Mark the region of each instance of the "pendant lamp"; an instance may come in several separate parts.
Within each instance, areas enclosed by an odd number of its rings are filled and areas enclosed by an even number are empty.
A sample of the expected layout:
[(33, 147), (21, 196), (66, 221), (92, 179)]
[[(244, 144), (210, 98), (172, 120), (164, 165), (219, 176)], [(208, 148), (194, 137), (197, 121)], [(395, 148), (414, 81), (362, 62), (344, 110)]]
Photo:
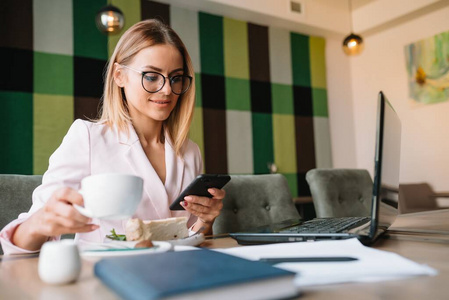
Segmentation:
[(113, 35), (119, 33), (122, 28), (123, 28), (125, 20), (122, 11), (116, 7), (111, 5), (107, 5), (98, 11), (96, 17), (96, 25), (99, 30), (103, 33), (109, 35)]
[(360, 54), (363, 50), (364, 49), (364, 45), (363, 38), (359, 35), (355, 34), (352, 32), (353, 28), (352, 19), (352, 15), (351, 0), (348, 0), (349, 4), (350, 20), (351, 28), (351, 32), (343, 41), (343, 50), (347, 55), (351, 56)]

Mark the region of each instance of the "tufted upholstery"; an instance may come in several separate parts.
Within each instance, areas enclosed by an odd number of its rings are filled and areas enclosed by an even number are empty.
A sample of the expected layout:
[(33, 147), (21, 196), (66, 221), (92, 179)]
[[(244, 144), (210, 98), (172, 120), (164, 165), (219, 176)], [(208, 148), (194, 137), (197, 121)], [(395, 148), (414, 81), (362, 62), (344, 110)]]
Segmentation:
[(314, 169), (307, 172), (306, 179), (310, 187), (314, 205), (317, 217), (334, 217), (357, 216), (368, 216), (371, 211), (372, 194), (373, 182), (367, 170), (361, 169)]
[[(30, 209), (32, 202), (32, 194), (34, 190), (42, 181), (42, 175), (18, 175), (0, 174), (0, 228), (2, 228), (10, 222), (18, 217), (19, 213), (26, 212)], [(0, 252), (3, 253), (1, 249)]]
[(285, 177), (280, 174), (271, 174), (269, 175), (231, 175), (231, 181), (223, 188), (226, 192), (226, 196), (223, 202), (224, 206), (220, 215), (215, 221), (213, 227), (213, 233), (216, 234), (242, 231), (259, 226), (282, 221), (288, 219), (296, 219), (300, 218), (299, 214), (293, 202)]

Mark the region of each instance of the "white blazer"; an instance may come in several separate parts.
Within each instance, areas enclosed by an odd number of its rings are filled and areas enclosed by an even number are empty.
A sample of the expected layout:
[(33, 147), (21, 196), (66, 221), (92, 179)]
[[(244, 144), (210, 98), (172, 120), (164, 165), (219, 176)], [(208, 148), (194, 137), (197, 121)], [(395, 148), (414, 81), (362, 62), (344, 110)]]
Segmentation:
[[(33, 192), (33, 203), (29, 212), (20, 214), (18, 218), (6, 226), (0, 233), (0, 240), (5, 253), (30, 252), (17, 247), (9, 241), (16, 227), (44, 205), (56, 189), (66, 186), (78, 190), (82, 179), (86, 176), (103, 173), (118, 173), (133, 174), (141, 177), (144, 181), (144, 190), (141, 202), (133, 218), (148, 220), (182, 216), (190, 217), (188, 224), (190, 226), (196, 221), (196, 217), (192, 216), (186, 211), (170, 211), (169, 206), (172, 202), (191, 181), (202, 172), (203, 167), (200, 150), (196, 144), (189, 140), (184, 145), (183, 157), (176, 156), (170, 140), (166, 137), (165, 148), (166, 177), (165, 185), (160, 179), (147, 157), (141, 145), (138, 137), (132, 125), (129, 126), (129, 136), (125, 133), (118, 134), (115, 129), (111, 129), (103, 124), (80, 120), (76, 120), (72, 125), (59, 148), (50, 156), (49, 167), (43, 178), (43, 183)], [(92, 223), (99, 224), (100, 228), (92, 232), (76, 234), (75, 240), (81, 241), (102, 242), (113, 227), (117, 233), (124, 233), (126, 221), (111, 221), (94, 219)]]

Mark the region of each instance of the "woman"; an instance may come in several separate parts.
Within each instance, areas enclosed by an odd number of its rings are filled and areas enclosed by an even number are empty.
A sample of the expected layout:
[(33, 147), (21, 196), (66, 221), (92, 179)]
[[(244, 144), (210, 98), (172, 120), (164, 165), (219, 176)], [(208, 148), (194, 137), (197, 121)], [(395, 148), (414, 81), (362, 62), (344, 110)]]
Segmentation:
[(203, 228), (209, 233), (213, 222), (220, 212), (225, 192), (219, 189), (209, 189), (214, 198), (187, 196), (183, 202), (185, 211), (175, 212), (169, 210), (169, 205), (202, 170), (202, 160), (198, 146), (188, 139), (188, 133), (193, 114), (195, 93), (194, 72), (188, 52), (177, 34), (170, 28), (157, 20), (146, 20), (136, 24), (124, 33), (109, 61), (106, 74), (101, 117), (97, 122), (75, 120), (60, 146), (51, 157), (49, 167), (43, 178), (43, 184), (33, 192), (33, 204), (29, 212), (21, 214), (18, 219), (7, 225), (0, 234), (0, 238), (5, 254), (38, 251), (45, 242), (51, 239), (58, 239), (61, 234), (77, 233), (75, 240), (102, 242), (112, 229), (123, 233), (126, 221), (92, 220), (82, 215), (74, 208), (73, 204), (83, 205), (83, 197), (77, 192), (83, 177), (100, 173), (123, 173), (134, 174), (144, 179), (144, 195), (134, 217), (142, 219), (160, 219), (178, 216), (190, 216), (188, 226), (193, 232)]

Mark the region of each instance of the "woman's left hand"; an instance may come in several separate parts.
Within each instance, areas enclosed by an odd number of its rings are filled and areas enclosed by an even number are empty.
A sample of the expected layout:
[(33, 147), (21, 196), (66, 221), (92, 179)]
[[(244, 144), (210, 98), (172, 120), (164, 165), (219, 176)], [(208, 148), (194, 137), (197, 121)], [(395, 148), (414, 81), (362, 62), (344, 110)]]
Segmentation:
[[(214, 220), (218, 217), (223, 207), (222, 201), (225, 196), (225, 191), (222, 189), (211, 188), (207, 190), (212, 196), (212, 198), (190, 195), (185, 197), (181, 204), (185, 209), (185, 210), (198, 217), (198, 220), (194, 227), (194, 230), (198, 230), (205, 225), (205, 228), (209, 233)], [(198, 223), (201, 222), (202, 224)]]

